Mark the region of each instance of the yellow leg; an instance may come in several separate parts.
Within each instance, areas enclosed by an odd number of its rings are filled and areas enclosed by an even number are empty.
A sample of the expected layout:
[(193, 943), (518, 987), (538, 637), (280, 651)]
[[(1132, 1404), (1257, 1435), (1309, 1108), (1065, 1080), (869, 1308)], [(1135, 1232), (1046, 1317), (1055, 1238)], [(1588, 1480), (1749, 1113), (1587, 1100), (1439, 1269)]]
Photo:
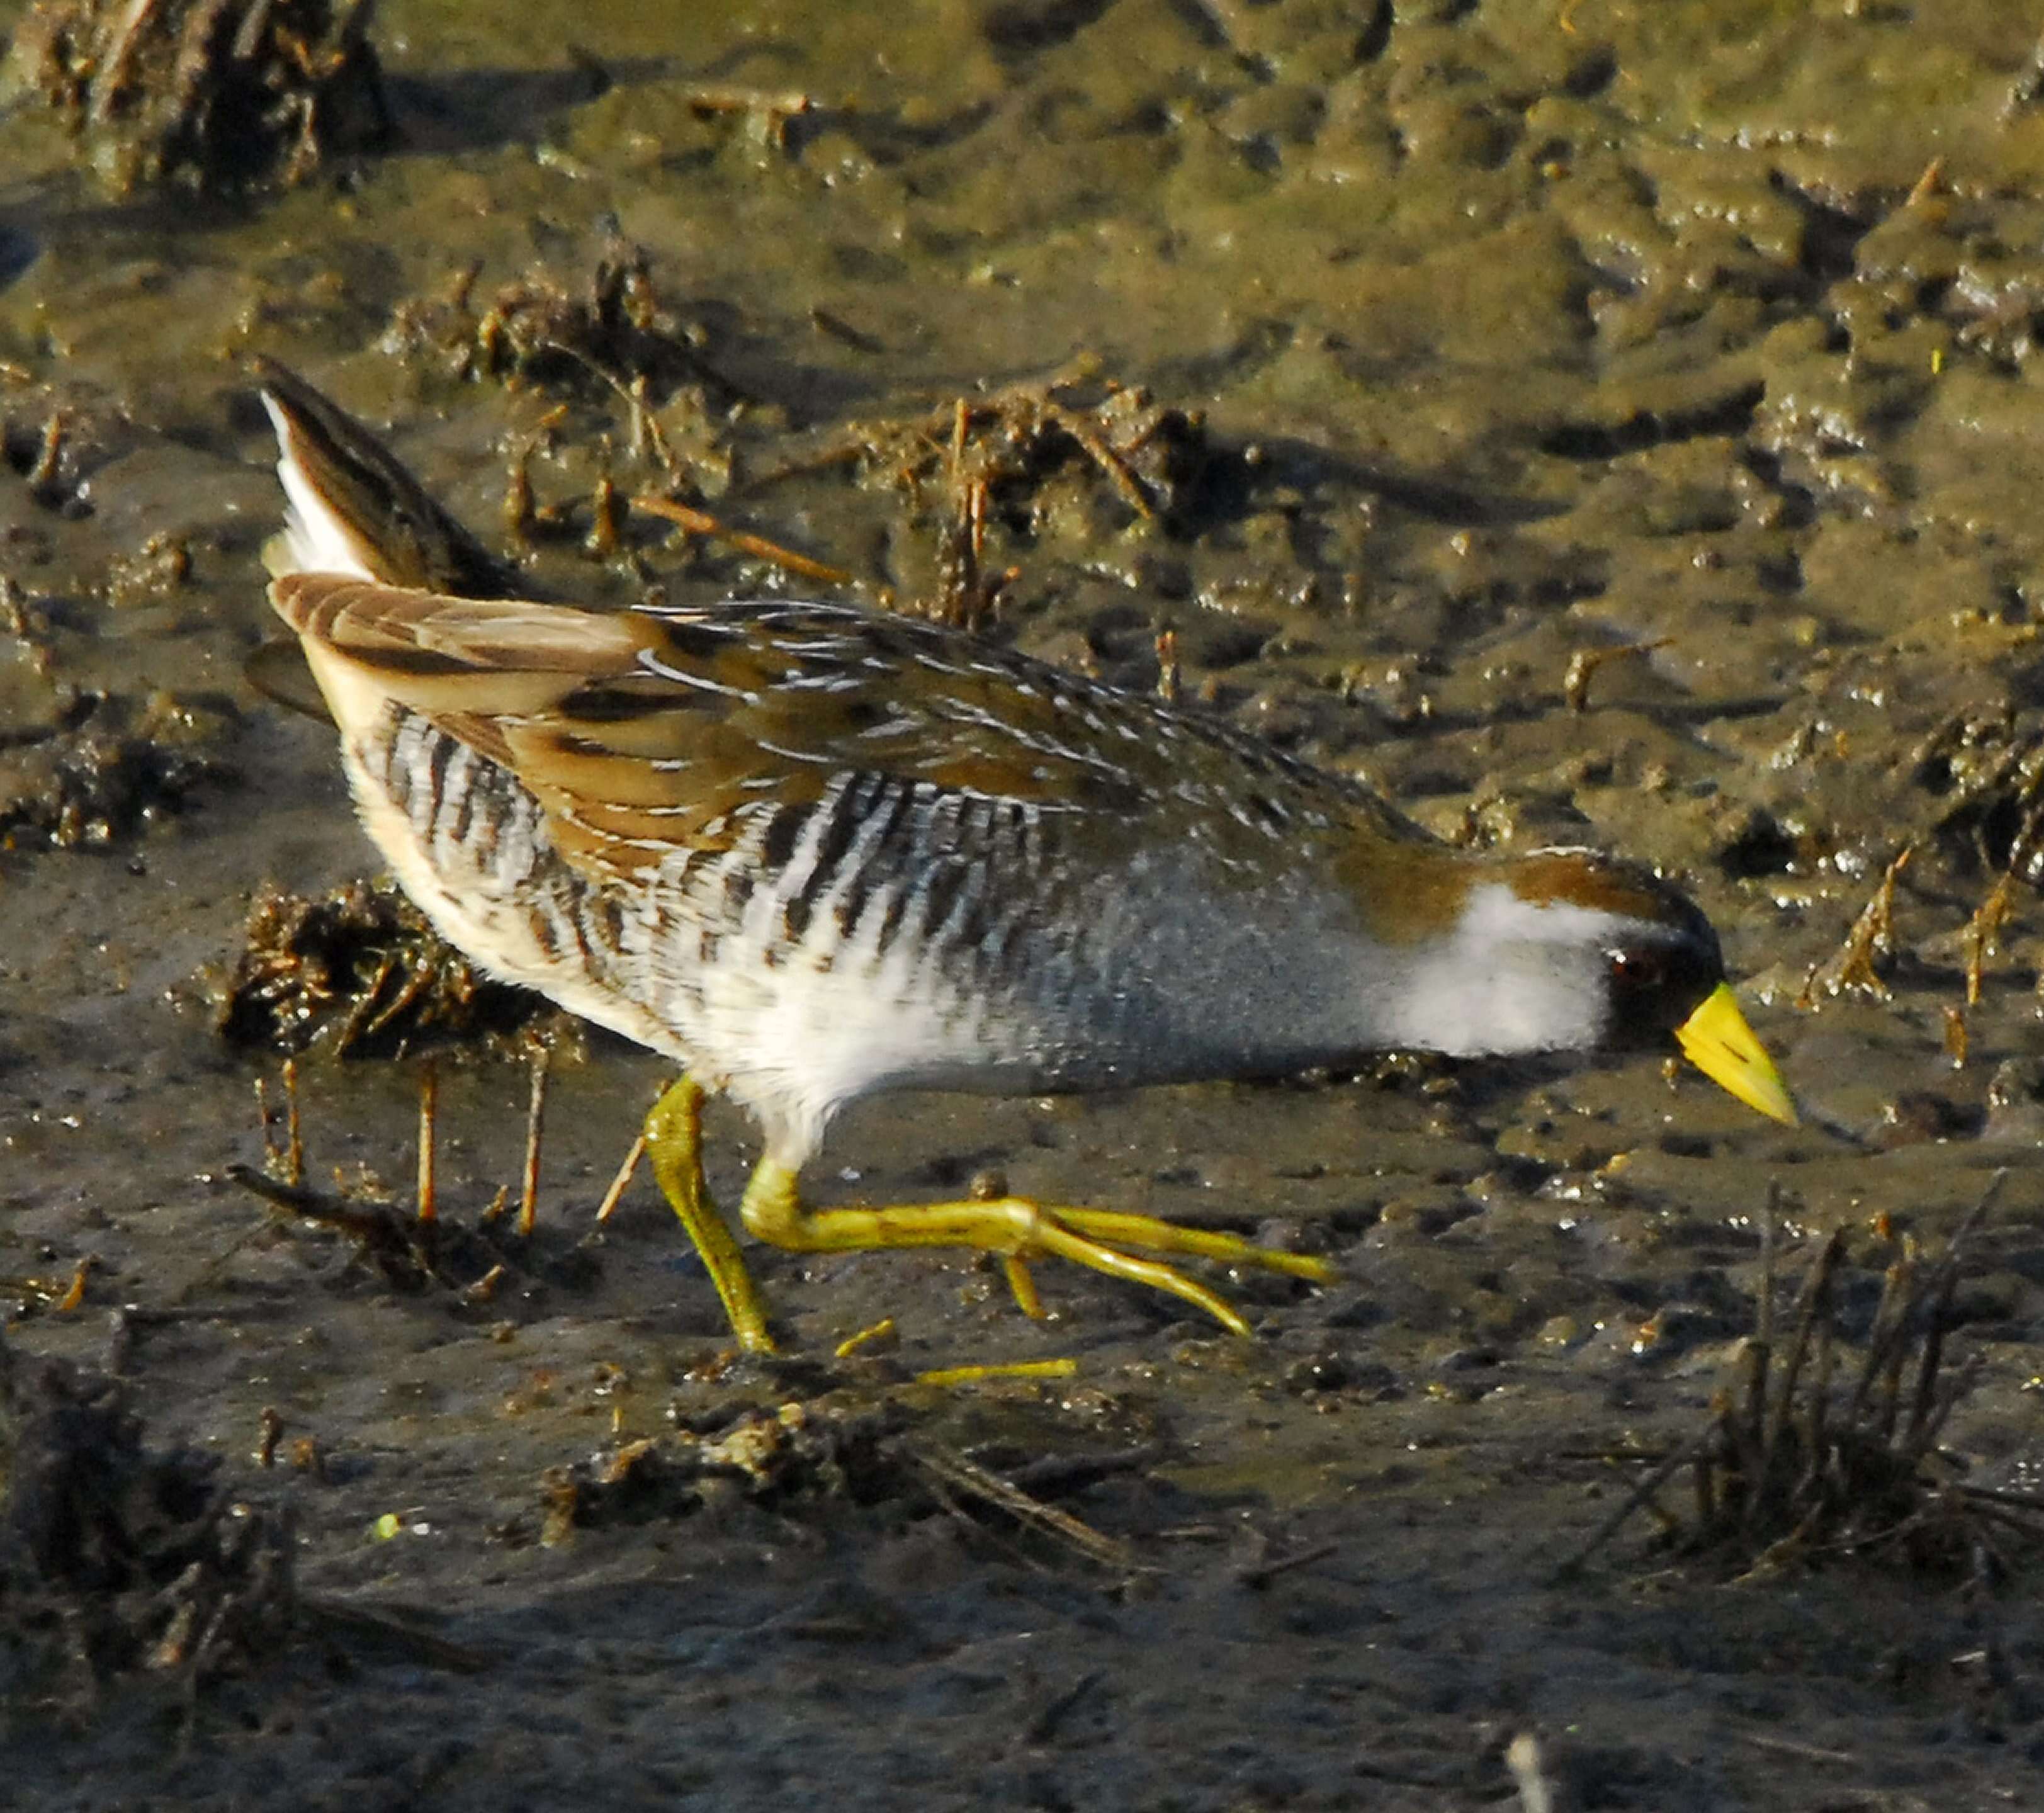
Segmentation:
[(765, 1311), (730, 1230), (709, 1195), (700, 1158), (700, 1120), (705, 1089), (685, 1074), (666, 1091), (647, 1114), (644, 1135), (655, 1177), (695, 1246), (717, 1290), (740, 1348), (752, 1353), (774, 1353), (776, 1346), (767, 1329)]
[(1032, 1319), (1043, 1319), (1046, 1315), (1025, 1257), (1012, 1253), (1003, 1256), (1004, 1273), (1017, 1307), (1024, 1316)]
[(1026, 1313), (1041, 1312), (1023, 1262), (1036, 1257), (1058, 1257), (1174, 1295), (1200, 1308), (1237, 1335), (1248, 1336), (1248, 1325), (1225, 1300), (1170, 1266), (1120, 1249), (1128, 1247), (1258, 1266), (1321, 1281), (1332, 1277), (1331, 1269), (1320, 1259), (1276, 1251), (1224, 1233), (1182, 1228), (1155, 1218), (1046, 1204), (1012, 1196), (986, 1200), (809, 1209), (800, 1200), (797, 1174), (767, 1157), (756, 1166), (743, 1196), (741, 1217), (754, 1235), (783, 1248), (811, 1251), (955, 1246), (993, 1252), (1003, 1257), (1010, 1286)]

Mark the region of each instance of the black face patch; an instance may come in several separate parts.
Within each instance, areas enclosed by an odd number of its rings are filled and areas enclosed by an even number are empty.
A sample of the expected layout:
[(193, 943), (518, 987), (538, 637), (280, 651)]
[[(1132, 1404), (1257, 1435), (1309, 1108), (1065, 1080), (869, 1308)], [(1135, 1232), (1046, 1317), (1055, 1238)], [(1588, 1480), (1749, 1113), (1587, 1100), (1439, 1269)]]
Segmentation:
[(1606, 1043), (1617, 1048), (1652, 1048), (1667, 1045), (1673, 1033), (1725, 978), (1722, 958), (1716, 935), (1698, 915), (1696, 923), (1672, 939), (1642, 939), (1614, 947), (1608, 955), (1604, 979), (1610, 1004)]

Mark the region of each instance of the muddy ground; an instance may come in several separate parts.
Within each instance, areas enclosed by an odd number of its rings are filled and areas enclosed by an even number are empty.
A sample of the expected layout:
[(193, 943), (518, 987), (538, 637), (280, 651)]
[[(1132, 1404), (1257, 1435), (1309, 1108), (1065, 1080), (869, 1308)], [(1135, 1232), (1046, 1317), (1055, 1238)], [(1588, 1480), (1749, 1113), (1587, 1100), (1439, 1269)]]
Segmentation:
[[(1867, 1338), (1880, 1269), (1905, 1236), (1935, 1249), (2005, 1167), (2010, 1173), (1955, 1300), (1953, 1362), (1977, 1385), (1942, 1431), (1954, 1478), (2034, 1492), (2044, 1470), (2044, 63), (2034, 21), (2002, 2), (995, 0), (863, 10), (769, 0), (690, 10), (390, 1), (373, 26), (391, 133), (292, 130), (280, 164), (241, 190), (94, 135), (124, 130), (122, 106), (48, 110), (18, 65), (0, 125), (0, 1273), (17, 1409), (8, 1436), (17, 1526), (28, 1466), (58, 1436), (36, 1361), (111, 1372), (136, 1468), (183, 1469), (217, 1523), (161, 1581), (16, 1580), (3, 1666), (11, 1803), (62, 1809), (838, 1806), (1481, 1808), (1517, 1792), (1504, 1757), (1536, 1733), (1559, 1804), (1587, 1807), (1940, 1810), (2044, 1805), (2044, 1629), (2034, 1564), (1874, 1553), (1681, 1560), (1643, 1515), (1577, 1576), (1559, 1574), (1653, 1460), (1688, 1439), (1755, 1330), (1770, 1182), (1784, 1300), (1821, 1236), (1854, 1240), (1842, 1333)], [(834, 1135), (824, 1191), (912, 1198), (1004, 1168), (1018, 1188), (1301, 1239), (1345, 1273), (1324, 1290), (1224, 1280), (1258, 1325), (1253, 1344), (1181, 1317), (1172, 1300), (1047, 1267), (1048, 1321), (1015, 1313), (996, 1273), (962, 1258), (755, 1256), (789, 1339), (788, 1363), (732, 1367), (716, 1302), (649, 1182), (599, 1234), (591, 1212), (660, 1081), (658, 1066), (611, 1041), (563, 1038), (553, 1058), (539, 1228), (480, 1225), (500, 1185), (516, 1186), (526, 1072), (497, 1044), (442, 1044), (440, 1192), (464, 1243), (439, 1280), (378, 1266), (343, 1233), (278, 1215), (229, 1177), (263, 1157), (282, 1053), (220, 1031), (223, 990), (265, 885), (319, 895), (371, 873), (328, 737), (241, 678), (264, 632), (258, 551), (279, 508), (241, 359), (280, 356), (368, 418), (535, 582), (598, 601), (759, 590), (932, 609), (1138, 688), (1177, 684), (1298, 753), (1366, 775), (1443, 834), (1496, 844), (1600, 842), (1665, 865), (1694, 888), (1806, 1112), (1799, 1130), (1650, 1059), (1391, 1065), (1285, 1085), (1002, 1102), (878, 1101)], [(421, 1061), (313, 1040), (299, 1063), (307, 1181), (356, 1203), (407, 1200)], [(753, 1148), (740, 1117), (713, 1112), (710, 1176), (728, 1200)], [(601, 493), (659, 492), (709, 519), (619, 521)], [(936, 1369), (1069, 1361), (1057, 1377), (919, 1383)], [(836, 1346), (883, 1316), (899, 1331), (843, 1360)]]

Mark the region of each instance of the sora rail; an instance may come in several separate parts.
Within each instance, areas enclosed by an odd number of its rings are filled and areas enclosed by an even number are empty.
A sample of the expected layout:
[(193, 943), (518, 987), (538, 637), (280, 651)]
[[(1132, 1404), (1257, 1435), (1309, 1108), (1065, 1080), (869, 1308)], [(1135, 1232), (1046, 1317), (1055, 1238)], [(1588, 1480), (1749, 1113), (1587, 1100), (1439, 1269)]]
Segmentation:
[(1001, 1254), (1022, 1307), (1037, 1309), (1027, 1261), (1054, 1255), (1173, 1293), (1246, 1335), (1238, 1312), (1174, 1262), (1200, 1258), (1322, 1279), (1324, 1262), (1151, 1217), (1020, 1199), (811, 1208), (797, 1181), (840, 1108), (867, 1093), (911, 1088), (1020, 1094), (1281, 1074), (1394, 1047), (1466, 1055), (1676, 1046), (1742, 1102), (1790, 1122), (1790, 1097), (1733, 1000), (1712, 928), (1685, 897), (1642, 867), (1581, 849), (1480, 857), (1441, 844), (1359, 784), (1291, 759), (1219, 719), (1094, 683), (955, 631), (848, 605), (755, 600), (602, 614), (533, 601), (364, 428), (290, 372), (260, 367), (289, 509), (271, 557), (273, 606), (297, 636), (340, 735), (344, 764), (364, 827), (417, 905), (471, 959), (672, 1059), (683, 1071), (646, 1124), (655, 1173), (703, 1257), (742, 1346), (772, 1348), (765, 1308), (703, 1180), (697, 1135), (704, 1092), (725, 1092), (758, 1119), (766, 1144), (740, 1207), (753, 1235), (796, 1250), (958, 1246)]

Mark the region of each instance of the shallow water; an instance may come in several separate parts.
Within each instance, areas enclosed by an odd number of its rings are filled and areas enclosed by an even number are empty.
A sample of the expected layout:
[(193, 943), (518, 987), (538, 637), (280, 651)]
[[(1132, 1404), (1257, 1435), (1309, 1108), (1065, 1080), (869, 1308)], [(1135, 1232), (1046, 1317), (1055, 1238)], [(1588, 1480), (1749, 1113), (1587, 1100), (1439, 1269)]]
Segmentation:
[[(2044, 86), (2032, 21), (1995, 2), (1907, 9), (1575, 1), (1562, 6), (733, 4), (661, 28), (628, 9), (390, 5), (379, 16), (402, 144), (294, 193), (240, 202), (107, 199), (48, 123), (19, 110), (0, 125), (0, 1266), (21, 1349), (98, 1360), (117, 1305), (171, 1313), (140, 1323), (125, 1363), (153, 1439), (218, 1454), (226, 1478), (300, 1515), (302, 1584), (410, 1615), (484, 1658), (473, 1675), (400, 1646), (311, 1643), (210, 1692), (181, 1746), (167, 1689), (110, 1688), (85, 1732), (55, 1747), (32, 1707), (13, 1709), (10, 1769), (41, 1804), (1453, 1807), (1497, 1804), (1503, 1744), (1536, 1728), (1581, 1805), (1855, 1808), (2023, 1805), (2044, 1750), (2034, 1604), (1976, 1600), (1896, 1567), (1721, 1587), (1644, 1557), (1631, 1533), (1566, 1588), (1553, 1568), (1637, 1475), (1604, 1459), (1685, 1435), (1752, 1326), (1770, 1181), (1788, 1191), (1785, 1267), (1815, 1235), (1885, 1221), (1934, 1243), (2006, 1166), (1957, 1346), (1985, 1358), (1950, 1442), (1987, 1482), (2034, 1488), (2044, 1332), (2041, 913), (2019, 879), (1969, 1005), (1965, 931), (2012, 858), (2026, 868), (2044, 693), (2037, 647)], [(1064, 1501), (1136, 1564), (1108, 1569), (928, 1508), (717, 1504), (537, 1541), (548, 1468), (814, 1381), (698, 1377), (721, 1325), (649, 1183), (585, 1251), (563, 1258), (661, 1079), (645, 1058), (602, 1041), (558, 1066), (544, 1149), (545, 1262), (520, 1268), (492, 1304), (402, 1293), (225, 1180), (261, 1157), (254, 1085), (275, 1066), (229, 1051), (214, 1035), (208, 967), (228, 963), (265, 881), (316, 890), (366, 871), (329, 739), (248, 691), (245, 652), (265, 633), (258, 551), (278, 513), (272, 454), (237, 361), (281, 355), (391, 433), (451, 506), (494, 537), (522, 445), (540, 502), (582, 505), (606, 459), (622, 488), (647, 482), (624, 402), (586, 386), (549, 439), (555, 396), (455, 375), (499, 291), (536, 271), (578, 294), (621, 238), (703, 363), (659, 419), (706, 509), (851, 575), (850, 595), (928, 597), (958, 501), (943, 467), (954, 401), (1072, 373), (1148, 388), (1157, 404), (1204, 413), (1183, 508), (1143, 517), (1105, 464), (1070, 450), (996, 499), (986, 565), (1012, 568), (991, 633), (1147, 689), (1170, 628), (1188, 692), (1291, 748), (1367, 776), (1443, 833), (1504, 843), (1600, 842), (1669, 866), (1708, 911), (1805, 1112), (1794, 1131), (1652, 1060), (1387, 1069), (1286, 1085), (1057, 1101), (879, 1100), (834, 1135), (819, 1180), (880, 1200), (951, 1189), (989, 1165), (1047, 1198), (1297, 1231), (1335, 1252), (1344, 1285), (1323, 1293), (1239, 1281), (1253, 1345), (1219, 1339), (1176, 1308), (1067, 1269), (1040, 1278), (1046, 1323), (1016, 1316), (997, 1274), (962, 1260), (756, 1255), (762, 1282), (806, 1357), (891, 1314), (899, 1350), (841, 1373), (834, 1402), (887, 1400), (930, 1439), (1001, 1452), (1155, 1456)], [(302, 1086), (312, 1177), (366, 1166), (401, 1197), (413, 1164), (416, 1069), (309, 1059)], [(526, 1081), (479, 1058), (444, 1076), (441, 1190), (470, 1221), (513, 1179)], [(727, 544), (643, 553), (671, 596), (813, 586)], [(1884, 993), (1838, 980), (1837, 954), (1899, 852)], [(924, 1367), (1074, 1358), (1058, 1382), (909, 1388)], [(638, 582), (547, 536), (536, 582), (613, 600)], [(323, 1480), (251, 1458), (266, 1405), (327, 1457)], [(727, 1200), (743, 1176), (751, 1130), (713, 1112), (711, 1176)], [(1650, 645), (1600, 666), (1570, 709), (1566, 677), (1585, 649)], [(26, 1282), (98, 1264), (78, 1312)], [(29, 482), (45, 424), (67, 427), (54, 471)], [(860, 467), (827, 457), (847, 444), (895, 451)]]

